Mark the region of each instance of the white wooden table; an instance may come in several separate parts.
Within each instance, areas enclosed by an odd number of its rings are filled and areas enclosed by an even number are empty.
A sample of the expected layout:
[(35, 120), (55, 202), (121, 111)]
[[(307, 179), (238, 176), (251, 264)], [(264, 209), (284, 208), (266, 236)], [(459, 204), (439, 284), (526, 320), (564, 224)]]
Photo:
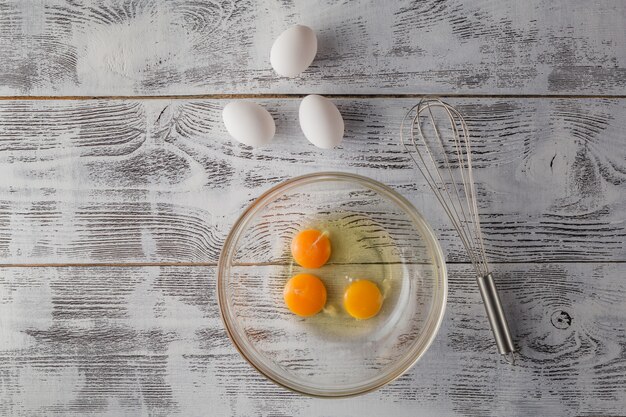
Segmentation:
[[(396, 1), (153, 1), (12, 1), (0, 2), (0, 306), (0, 416), (70, 415), (397, 416), (626, 415), (626, 3), (619, 1), (486, 0)], [(389, 184), (412, 201), (432, 223), (449, 258), (450, 297), (443, 326), (432, 348), (409, 373), (375, 393), (346, 400), (317, 400), (288, 392), (265, 380), (238, 355), (222, 329), (215, 297), (215, 267), (222, 242), (239, 212), (261, 192), (294, 175), (323, 170), (357, 172)], [(468, 119), (475, 143), (478, 186), (487, 248), (520, 351), (519, 365), (509, 367), (498, 358), (468, 263), (448, 223), (398, 145), (399, 120), (420, 94), (438, 94), (459, 107)], [(221, 107), (233, 97), (251, 97), (266, 106), (277, 120), (278, 135), (271, 146), (257, 151), (231, 142), (221, 122)], [(307, 143), (298, 127), (297, 108), (302, 95), (315, 92), (332, 96), (346, 119), (346, 136), (341, 148), (324, 152)], [(295, 22), (311, 25), (319, 35), (319, 53), (312, 67), (300, 79), (279, 79), (267, 62), (272, 39)]]

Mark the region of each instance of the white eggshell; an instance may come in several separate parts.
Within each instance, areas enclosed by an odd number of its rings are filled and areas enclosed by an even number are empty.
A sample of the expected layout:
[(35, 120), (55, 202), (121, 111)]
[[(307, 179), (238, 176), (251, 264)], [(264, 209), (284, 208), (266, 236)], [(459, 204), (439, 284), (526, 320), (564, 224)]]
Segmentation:
[(301, 128), (305, 136), (311, 143), (320, 148), (329, 149), (336, 147), (341, 143), (344, 133), (344, 121), (339, 111), (332, 101), (320, 95), (308, 95), (302, 101), (299, 108), (299, 119)]
[(313, 61), (317, 52), (317, 37), (312, 29), (303, 25), (296, 25), (281, 33), (274, 42), (270, 52), (270, 62), (275, 71), (282, 76), (291, 77), (295, 77), (308, 68)]
[(234, 101), (227, 104), (224, 108), (222, 114), (224, 124), (229, 134), (238, 142), (254, 147), (259, 147), (269, 143), (275, 134), (275, 124), (274, 120), (268, 111), (256, 103), (248, 101)]

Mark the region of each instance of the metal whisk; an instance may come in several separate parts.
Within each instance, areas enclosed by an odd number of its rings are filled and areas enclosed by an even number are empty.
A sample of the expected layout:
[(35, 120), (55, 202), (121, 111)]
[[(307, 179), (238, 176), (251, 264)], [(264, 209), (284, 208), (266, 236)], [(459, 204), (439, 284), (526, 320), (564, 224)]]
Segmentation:
[[(477, 280), (499, 353), (503, 355), (506, 361), (513, 364), (516, 350), (511, 337), (508, 325), (494, 281), (486, 258), (478, 213), (475, 188), (472, 170), (472, 158), (468, 127), (462, 115), (452, 106), (436, 98), (425, 98), (409, 110), (402, 122), (400, 136), (404, 147), (427, 182), (457, 231), (477, 275)], [(432, 109), (443, 111), (443, 118), (449, 130), (450, 137), (444, 137)], [(405, 123), (410, 120), (410, 140), (405, 137)], [(426, 125), (430, 125), (430, 138), (426, 133)]]

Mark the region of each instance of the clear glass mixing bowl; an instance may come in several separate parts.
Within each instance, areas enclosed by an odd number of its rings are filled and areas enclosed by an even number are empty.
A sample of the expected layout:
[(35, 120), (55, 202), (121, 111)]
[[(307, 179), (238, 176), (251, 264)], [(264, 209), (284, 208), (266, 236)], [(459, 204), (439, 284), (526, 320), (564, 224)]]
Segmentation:
[[(407, 200), (383, 184), (361, 176), (343, 173), (317, 173), (288, 180), (260, 196), (238, 219), (225, 242), (218, 266), (218, 296), (222, 317), (228, 333), (237, 349), (257, 370), (276, 383), (295, 391), (315, 396), (336, 397), (360, 394), (377, 388), (397, 378), (411, 367), (427, 349), (433, 340), (443, 318), (447, 293), (446, 270), (441, 250), (432, 231), (420, 214)], [(303, 318), (292, 314), (284, 305), (282, 292), (286, 281), (298, 272), (312, 273), (320, 277), (327, 287), (328, 299), (325, 309), (314, 317)], [(293, 263), (289, 251), (292, 236), (306, 228), (317, 228), (329, 232), (333, 252), (328, 263), (319, 269), (307, 270)], [(380, 314), (368, 320), (356, 320), (344, 312), (341, 302), (343, 291), (352, 280), (362, 278), (375, 281), (385, 296)]]

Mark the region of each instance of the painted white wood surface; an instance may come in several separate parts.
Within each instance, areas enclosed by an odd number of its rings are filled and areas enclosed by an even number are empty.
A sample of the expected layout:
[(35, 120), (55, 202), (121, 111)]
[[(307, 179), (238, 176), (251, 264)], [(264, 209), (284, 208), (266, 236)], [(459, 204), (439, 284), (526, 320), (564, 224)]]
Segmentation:
[[(57, 263), (188, 262), (215, 263), (228, 230), (243, 209), (265, 190), (290, 177), (314, 171), (337, 170), (359, 173), (389, 184), (412, 201), (432, 223), (452, 261), (465, 261), (460, 244), (438, 204), (401, 147), (398, 136), (401, 119), (416, 99), (347, 99), (335, 100), (346, 120), (346, 138), (338, 149), (326, 151), (315, 148), (302, 136), (297, 119), (298, 99), (259, 100), (277, 119), (277, 136), (268, 148), (253, 150), (230, 140), (221, 121), (221, 109), (228, 100), (184, 100), (16, 101), (0, 102), (0, 242), (0, 255), (5, 263)], [(487, 250), (493, 261), (623, 261), (626, 256), (626, 175), (626, 146), (624, 142), (626, 99), (490, 99), (468, 98), (452, 100), (465, 113), (474, 138), (475, 164)]]
[[(197, 415), (214, 406), (224, 414), (361, 415), (367, 411), (405, 415), (497, 415), (613, 413), (625, 403), (624, 272), (624, 172), (624, 99), (452, 99), (466, 115), (474, 136), (478, 180), (489, 258), (506, 263), (495, 266), (522, 353), (521, 365), (512, 370), (498, 360), (473, 281), (465, 264), (452, 264), (450, 308), (437, 344), (412, 372), (393, 385), (361, 399), (326, 401), (309, 399), (282, 391), (264, 380), (235, 354), (218, 321), (214, 292), (214, 266), (223, 240), (239, 212), (265, 189), (296, 174), (333, 169), (365, 174), (392, 185), (417, 205), (432, 222), (452, 263), (465, 261), (458, 243), (437, 205), (397, 144), (400, 118), (415, 99), (337, 99), (346, 120), (347, 136), (339, 150), (321, 151), (309, 144), (297, 129), (297, 99), (260, 100), (277, 117), (279, 133), (269, 148), (253, 150), (229, 141), (219, 116), (225, 100), (147, 100), (13, 101), (0, 103), (1, 220), (3, 264), (171, 262), (207, 263), (205, 267), (161, 267), (3, 268), (0, 290), (6, 339), (0, 353), (3, 407), (10, 415), (83, 413), (112, 414)], [(30, 391), (48, 393), (36, 402)]]
[(410, 372), (379, 391), (361, 397), (342, 400), (316, 400), (286, 391), (265, 380), (239, 356), (224, 332), (215, 299), (215, 273), (213, 267), (127, 267), (3, 268), (0, 277), (0, 321), (4, 337), (0, 341), (0, 414), (13, 416), (42, 415), (56, 416), (73, 415), (268, 415), (343, 416), (396, 415), (400, 416), (619, 415), (626, 400), (626, 373), (624, 366), (626, 351), (626, 290), (622, 264), (494, 264), (494, 272), (500, 279), (502, 300), (513, 318), (512, 331), (519, 341), (520, 361), (514, 368), (501, 361), (495, 351), (475, 282), (468, 265), (450, 266), (450, 298), (444, 324), (432, 347)]
[[(346, 2), (327, 1), (255, 1), (59, 0), (33, 1), (7, 0), (0, 7), (0, 95), (141, 95), (242, 93), (407, 93), (558, 94), (569, 93), (626, 95), (626, 3), (620, 0), (572, 1), (531, 0), (527, 1), (505, 0), (470, 1), (458, 0), (392, 1), (363, 0)], [(309, 24), (319, 35), (319, 51), (312, 67), (304, 76), (294, 79), (279, 78), (269, 66), (269, 51), (273, 40), (286, 28), (297, 23)]]

